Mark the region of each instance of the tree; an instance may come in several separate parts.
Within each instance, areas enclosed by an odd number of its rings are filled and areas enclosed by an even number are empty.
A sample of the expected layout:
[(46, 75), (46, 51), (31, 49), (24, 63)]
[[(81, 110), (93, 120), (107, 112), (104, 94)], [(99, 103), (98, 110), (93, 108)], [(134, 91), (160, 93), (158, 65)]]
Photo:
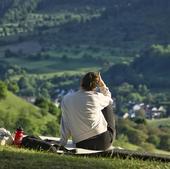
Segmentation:
[(154, 134), (150, 135), (149, 136), (147, 140), (148, 142), (154, 144), (157, 148), (159, 146), (160, 142), (160, 138), (156, 135), (152, 135)]
[(7, 95), (7, 88), (6, 84), (2, 81), (0, 81), (0, 99), (5, 99)]
[(59, 109), (55, 106), (55, 103), (54, 105), (51, 101), (49, 104), (49, 113), (54, 114), (52, 115), (56, 115), (60, 113)]
[(164, 135), (161, 135), (160, 140), (159, 148), (167, 151), (170, 151), (170, 135), (166, 134), (162, 134)]
[(142, 96), (143, 94), (143, 96), (148, 94), (149, 92), (149, 90), (146, 85), (144, 85), (140, 84), (138, 87), (138, 91)]
[(148, 137), (145, 133), (139, 130), (133, 128), (129, 128), (127, 131), (128, 140), (132, 143), (138, 145), (140, 145), (145, 142)]
[(46, 98), (40, 97), (38, 98), (37, 98), (34, 104), (39, 107), (47, 111), (49, 110), (49, 105), (48, 100), (44, 99)]
[(124, 96), (127, 96), (134, 90), (133, 85), (131, 85), (127, 83), (124, 83), (117, 88), (117, 93)]
[(30, 87), (29, 79), (25, 77), (21, 77), (18, 82), (18, 87), (19, 85), (20, 89), (26, 89)]
[(128, 99), (129, 100), (135, 102), (142, 102), (143, 98), (139, 93), (135, 92), (131, 92), (130, 94), (129, 92)]
[(12, 81), (9, 81), (8, 84), (8, 90), (12, 91), (13, 93), (17, 93), (19, 91), (19, 87), (17, 83)]

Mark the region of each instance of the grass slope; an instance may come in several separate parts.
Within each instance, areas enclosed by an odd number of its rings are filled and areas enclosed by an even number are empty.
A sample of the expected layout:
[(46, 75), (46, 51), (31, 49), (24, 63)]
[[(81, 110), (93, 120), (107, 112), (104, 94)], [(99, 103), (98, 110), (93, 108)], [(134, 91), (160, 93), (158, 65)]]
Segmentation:
[(157, 154), (170, 155), (170, 152), (163, 150), (157, 149), (155, 148), (150, 151), (149, 150), (145, 150), (146, 146), (145, 148), (141, 147), (138, 145), (132, 144), (128, 142), (126, 142), (122, 140), (118, 139), (120, 140), (116, 140), (113, 142), (113, 146), (116, 147), (120, 147), (126, 150), (138, 151), (141, 152), (141, 151), (144, 152), (149, 152)]
[[(18, 0), (13, 2), (18, 5), (11, 6), (7, 12), (1, 19), (7, 22), (6, 26), (0, 23), (0, 60), (5, 61), (9, 63), (16, 64), (27, 69), (29, 73), (37, 74), (45, 74), (50, 77), (54, 74), (60, 74), (63, 72), (79, 72), (83, 73), (90, 70), (97, 71), (101, 69), (107, 69), (110, 65), (124, 62), (128, 63), (132, 61), (135, 55), (144, 47), (154, 43), (158, 43), (169, 42), (169, 34), (167, 33), (169, 29), (169, 1), (162, 2), (155, 2), (144, 0), (133, 1), (135, 0), (118, 1), (106, 0), (97, 1), (93, 0), (85, 0), (81, 1), (75, 0), (66, 1), (56, 0), (35, 0), (32, 6), (32, 0), (22, 1)], [(90, 57), (105, 59), (99, 63), (96, 61), (84, 61), (86, 60), (81, 58)], [(8, 58), (4, 56), (7, 49), (17, 53), (17, 56), (11, 56)], [(38, 57), (36, 61), (30, 59), (32, 53), (33, 54)], [(39, 57), (37, 52), (43, 52), (45, 58)], [(67, 61), (61, 61), (61, 57), (68, 57)], [(23, 13), (24, 19), (21, 17)]]
[(131, 160), (127, 159), (123, 160), (124, 159), (112, 158), (96, 158), (80, 157), (61, 155), (31, 151), (30, 150), (18, 149), (10, 147), (4, 147), (0, 146), (0, 169), (6, 169), (4, 168), (12, 169), (16, 169), (20, 168), (27, 169), (44, 169), (48, 168), (53, 169), (85, 169), (87, 168), (92, 169), (100, 168), (105, 169), (141, 169), (166, 169), (170, 168), (170, 163), (164, 163), (153, 161), (143, 161), (132, 159)]
[(53, 116), (48, 113), (47, 114), (43, 116), (40, 112), (40, 110), (39, 108), (16, 96), (10, 92), (8, 92), (7, 95), (6, 99), (2, 100), (0, 100), (0, 127), (3, 127), (9, 130), (16, 130), (14, 129), (18, 126), (17, 125), (16, 121), (20, 118), (24, 119), (23, 122), (23, 128), (27, 125), (28, 128), (30, 125), (30, 129), (32, 128), (32, 130), (29, 130), (26, 127), (25, 130), (28, 131), (33, 132), (29, 134), (40, 134), (40, 131), (43, 131), (44, 126), (45, 128), (46, 123), (53, 120), (54, 116)]
[[(94, 63), (86, 63), (82, 60), (78, 62), (74, 60), (67, 62), (68, 64), (64, 62), (60, 62), (56, 59), (65, 55), (72, 58), (84, 57), (85, 54), (96, 57), (107, 58), (111, 64), (131, 61), (138, 52), (145, 47), (151, 44), (163, 43), (168, 44), (170, 40), (168, 32), (170, 23), (169, 20), (169, 1), (154, 1), (140, 0), (136, 1), (132, 0), (121, 1), (103, 0), (99, 1), (85, 0), (81, 1), (75, 0), (66, 1), (56, 0), (37, 0), (29, 12), (24, 4), (32, 4), (31, 0), (21, 2), (16, 0), (19, 12), (15, 8), (11, 7), (11, 10), (16, 12), (17, 18), (13, 17), (13, 13), (8, 11), (6, 16), (11, 16), (11, 19), (14, 19), (14, 23), (7, 19), (7, 25), (0, 24), (2, 34), (5, 31), (7, 35), (0, 37), (1, 42), (0, 49), (0, 58), (10, 63), (14, 63), (24, 67), (37, 73), (51, 73), (57, 71), (79, 71), (81, 67), (85, 68), (89, 67), (93, 69), (97, 67), (97, 69), (103, 67), (101, 65)], [(24, 56), (8, 58), (3, 57), (5, 49), (9, 49), (15, 52), (20, 51), (26, 54), (34, 53), (42, 50), (43, 48), (51, 57), (50, 52), (55, 53), (51, 60), (40, 60), (35, 63), (24, 59)], [(24, 18), (20, 18), (20, 13), (23, 13), (28, 16)], [(23, 34), (19, 31), (28, 32)], [(28, 12), (23, 12), (24, 8)]]
[(17, 116), (19, 112), (23, 109), (29, 109), (33, 111), (34, 112), (38, 111), (38, 107), (35, 107), (35, 106), (20, 98), (10, 92), (8, 92), (7, 95), (8, 96), (4, 99), (0, 101), (0, 110), (2, 111), (6, 110), (14, 112), (12, 114), (13, 116)]
[(170, 118), (162, 118), (164, 119), (159, 119), (149, 120), (147, 121), (149, 125), (154, 127), (165, 126), (169, 128), (170, 128)]

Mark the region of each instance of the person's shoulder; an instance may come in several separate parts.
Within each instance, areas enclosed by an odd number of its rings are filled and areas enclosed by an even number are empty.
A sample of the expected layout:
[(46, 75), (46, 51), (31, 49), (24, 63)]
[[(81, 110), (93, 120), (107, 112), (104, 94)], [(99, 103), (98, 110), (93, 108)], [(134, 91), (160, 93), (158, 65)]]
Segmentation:
[(104, 98), (109, 96), (105, 96), (103, 93), (99, 92), (95, 92), (97, 93), (95, 95), (100, 98)]
[(99, 97), (103, 94), (97, 91), (89, 91), (88, 93), (87, 91), (87, 96), (92, 97)]
[(69, 92), (65, 95), (64, 96), (63, 98), (67, 98), (72, 97), (78, 93), (78, 91), (72, 91), (74, 92)]
[(94, 91), (94, 94), (99, 95), (99, 96), (104, 94), (102, 94), (102, 93), (98, 91)]

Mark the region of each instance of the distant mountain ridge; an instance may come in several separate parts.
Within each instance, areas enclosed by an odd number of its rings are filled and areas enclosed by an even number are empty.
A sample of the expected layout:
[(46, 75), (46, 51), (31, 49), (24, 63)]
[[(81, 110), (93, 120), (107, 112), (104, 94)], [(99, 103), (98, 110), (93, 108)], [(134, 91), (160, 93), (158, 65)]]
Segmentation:
[[(28, 42), (33, 44), (35, 42), (41, 52), (48, 51), (60, 51), (68, 53), (68, 57), (82, 57), (87, 56), (89, 52), (92, 57), (108, 59), (110, 61), (115, 64), (117, 58), (128, 60), (133, 60), (135, 56), (139, 54), (141, 50), (151, 45), (156, 44), (166, 45), (170, 44), (170, 34), (169, 30), (170, 24), (170, 1), (166, 0), (162, 1), (158, 0), (99, 0), (49, 0), (10, 0), (6, 1), (2, 0), (0, 3), (0, 9), (3, 9), (3, 13), (0, 21), (0, 45), (4, 46), (9, 44), (11, 42), (13, 46), (8, 49), (21, 49), (18, 56), (22, 50), (27, 54), (25, 48), (19, 48), (19, 46), (24, 46), (21, 42)], [(1, 60), (7, 60), (4, 56), (4, 49), (3, 48)], [(56, 57), (64, 57), (62, 53)], [(71, 50), (75, 52), (67, 52)], [(9, 58), (7, 62), (11, 62)]]
[[(147, 43), (168, 43), (170, 39), (169, 31), (170, 23), (169, 19), (170, 13), (170, 1), (166, 0), (162, 1), (156, 0), (126, 0), (122, 1), (116, 0), (81, 0), (68, 0), (70, 1), (62, 0), (8, 0), (6, 1), (2, 0), (0, 3), (0, 7), (4, 13), (1, 19), (1, 22), (8, 23), (18, 23), (22, 29), (29, 29), (29, 22), (30, 14), (41, 14), (60, 15), (59, 11), (66, 12), (81, 13), (83, 10), (86, 14), (89, 9), (89, 12), (93, 12), (97, 9), (104, 9), (100, 11), (100, 16), (95, 19), (89, 21), (84, 23), (76, 24), (76, 21), (72, 24), (70, 23), (72, 22), (71, 18), (67, 25), (61, 25), (62, 31), (65, 30), (63, 34), (67, 33), (76, 36), (74, 30), (81, 40), (83, 34), (86, 34), (89, 41), (91, 41), (90, 37), (93, 35), (93, 39), (95, 39), (95, 42), (106, 41), (105, 44), (111, 45), (116, 43), (119, 45), (122, 43), (141, 41)], [(50, 24), (43, 24), (47, 21), (43, 20), (42, 19), (41, 24), (35, 25), (41, 21), (37, 21), (34, 26), (33, 31), (38, 27), (39, 28), (46, 26), (50, 28)], [(72, 31), (70, 33), (67, 27)], [(23, 20), (29, 20), (26, 22)], [(35, 20), (35, 16), (33, 19)]]

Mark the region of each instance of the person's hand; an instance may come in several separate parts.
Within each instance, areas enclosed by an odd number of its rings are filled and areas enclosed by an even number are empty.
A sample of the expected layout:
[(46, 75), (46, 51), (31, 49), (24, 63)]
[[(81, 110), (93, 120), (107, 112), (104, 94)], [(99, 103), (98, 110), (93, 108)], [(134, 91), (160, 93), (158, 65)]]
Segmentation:
[(99, 79), (98, 86), (101, 87), (105, 86), (105, 84), (102, 78), (101, 77), (100, 72), (98, 72), (98, 77)]

